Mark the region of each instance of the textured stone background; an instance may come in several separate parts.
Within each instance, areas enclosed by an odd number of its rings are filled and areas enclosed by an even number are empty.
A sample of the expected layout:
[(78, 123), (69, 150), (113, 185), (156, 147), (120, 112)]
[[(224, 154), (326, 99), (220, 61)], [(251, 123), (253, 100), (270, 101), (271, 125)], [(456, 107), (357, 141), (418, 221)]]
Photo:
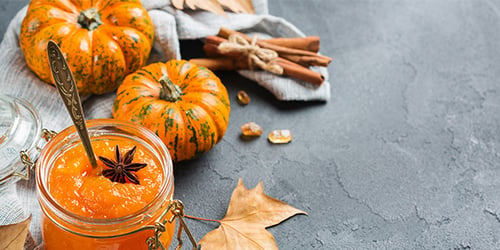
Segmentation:
[[(254, 187), (261, 179), (268, 194), (308, 212), (309, 216), (296, 216), (270, 229), (282, 249), (500, 249), (500, 66), (500, 1), (472, 0), (406, 0), (402, 1), (380, 0), (271, 0), (269, 4), (271, 14), (285, 18), (307, 34), (321, 36), (321, 53), (334, 58), (329, 70), (332, 86), (332, 99), (326, 103), (292, 103), (278, 102), (265, 90), (233, 73), (221, 75), (231, 95), (233, 104), (230, 125), (222, 142), (200, 159), (176, 165), (176, 198), (184, 200), (188, 214), (214, 219), (223, 217), (232, 191), (240, 176), (248, 187)], [(273, 129), (289, 128), (293, 131), (295, 138), (291, 144), (277, 146), (269, 144), (264, 137), (251, 141), (240, 140), (240, 124), (254, 120), (263, 127), (266, 134)], [(13, 15), (28, 0), (0, 0), (0, 30), (2, 34)], [(198, 239), (217, 225), (211, 223), (187, 221)], [(237, 105), (235, 95), (239, 89), (246, 90), (252, 98), (251, 104), (244, 107)], [(185, 43), (184, 49), (197, 44)]]

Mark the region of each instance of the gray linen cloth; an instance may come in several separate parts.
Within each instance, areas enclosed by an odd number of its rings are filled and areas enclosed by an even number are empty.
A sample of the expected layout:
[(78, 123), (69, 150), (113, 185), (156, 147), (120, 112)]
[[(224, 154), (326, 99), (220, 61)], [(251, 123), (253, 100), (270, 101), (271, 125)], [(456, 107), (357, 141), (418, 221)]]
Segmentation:
[[(267, 0), (253, 0), (256, 15), (229, 13), (225, 17), (204, 11), (177, 10), (172, 7), (169, 0), (143, 0), (143, 4), (148, 11), (155, 26), (155, 42), (150, 61), (163, 61), (182, 58), (179, 44), (179, 40), (190, 39), (202, 39), (209, 35), (215, 35), (221, 26), (247, 33), (255, 34), (261, 38), (276, 37), (300, 37), (305, 35), (294, 26), (282, 18), (269, 15), (268, 10)], [(53, 86), (43, 82), (36, 77), (27, 66), (18, 42), (21, 23), (25, 15), (27, 7), (19, 11), (11, 22), (0, 46), (0, 87), (1, 93), (24, 99), (31, 103), (39, 113), (44, 127), (57, 132), (70, 125), (71, 121), (58, 94)], [(34, 178), (28, 181), (21, 181), (17, 183), (17, 193), (14, 188), (10, 188), (0, 194), (0, 224), (14, 223), (31, 214), (33, 215), (30, 231), (36, 244), (41, 244), (41, 211), (36, 198)], [(267, 72), (243, 70), (238, 72), (243, 76), (249, 78), (270, 91), (280, 100), (308, 101), (313, 100), (327, 101), (330, 97), (330, 85), (326, 68), (318, 67), (313, 69), (325, 75), (325, 81), (322, 86), (316, 88), (306, 83), (289, 78), (277, 76)], [(111, 108), (116, 93), (110, 93), (103, 95), (82, 97), (85, 114), (87, 119), (111, 117)]]

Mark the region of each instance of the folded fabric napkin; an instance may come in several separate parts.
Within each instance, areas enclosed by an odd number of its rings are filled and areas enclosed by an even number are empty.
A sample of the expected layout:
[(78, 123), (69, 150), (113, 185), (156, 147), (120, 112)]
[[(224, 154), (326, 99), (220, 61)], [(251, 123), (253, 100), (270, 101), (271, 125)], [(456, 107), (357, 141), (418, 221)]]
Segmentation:
[[(155, 42), (150, 61), (165, 61), (171, 59), (182, 59), (179, 40), (196, 39), (202, 39), (209, 35), (216, 35), (221, 26), (234, 30), (238, 30), (267, 37), (300, 37), (305, 35), (290, 23), (283, 19), (268, 14), (267, 0), (253, 0), (256, 15), (229, 13), (225, 17), (204, 11), (181, 11), (173, 8), (168, 0), (143, 0), (143, 4), (148, 11), (155, 26)], [(35, 76), (27, 66), (22, 52), (19, 46), (19, 36), (21, 23), (27, 11), (26, 7), (19, 11), (8, 27), (0, 47), (0, 88), (3, 94), (24, 99), (31, 103), (39, 113), (44, 127), (55, 131), (59, 131), (70, 125), (71, 121), (59, 96), (53, 86), (43, 82)], [(262, 86), (270, 91), (280, 100), (298, 100), (302, 101), (317, 100), (327, 101), (330, 97), (330, 84), (328, 80), (328, 73), (325, 68), (319, 67), (315, 69), (325, 76), (325, 81), (319, 88), (312, 88), (299, 81), (290, 78), (280, 77), (267, 72), (243, 70), (239, 71), (241, 75), (255, 81)], [(7, 224), (29, 214), (33, 216), (30, 230), (36, 243), (41, 243), (40, 226), (40, 209), (36, 199), (35, 188), (35, 180), (22, 181), (17, 184), (17, 195), (13, 192), (0, 192), (0, 220), (1, 224)], [(86, 118), (90, 119), (97, 118), (111, 117), (111, 109), (115, 96), (115, 92), (98, 96), (82, 97)], [(21, 205), (25, 209), (23, 216), (22, 212)], [(9, 213), (3, 213), (7, 209)]]

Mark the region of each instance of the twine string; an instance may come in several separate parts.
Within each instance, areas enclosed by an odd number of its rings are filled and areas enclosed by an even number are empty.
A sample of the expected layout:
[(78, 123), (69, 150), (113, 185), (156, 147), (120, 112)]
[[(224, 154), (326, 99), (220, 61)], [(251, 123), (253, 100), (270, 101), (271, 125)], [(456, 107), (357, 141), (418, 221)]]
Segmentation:
[(254, 37), (251, 42), (249, 42), (239, 34), (233, 34), (229, 36), (227, 41), (221, 43), (218, 48), (222, 54), (233, 52), (243, 53), (248, 59), (248, 64), (250, 69), (253, 71), (256, 67), (269, 72), (279, 75), (283, 75), (283, 68), (277, 64), (276, 60), (278, 57), (278, 52), (268, 49), (259, 47), (257, 44), (257, 37)]

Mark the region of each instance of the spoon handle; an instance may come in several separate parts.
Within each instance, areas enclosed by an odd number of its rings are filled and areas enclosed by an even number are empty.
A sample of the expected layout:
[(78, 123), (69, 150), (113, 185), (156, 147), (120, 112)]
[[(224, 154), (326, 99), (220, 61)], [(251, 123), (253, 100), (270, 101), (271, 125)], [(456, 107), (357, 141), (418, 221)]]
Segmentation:
[(81, 101), (73, 75), (61, 51), (56, 43), (52, 41), (48, 41), (47, 50), (50, 67), (54, 81), (59, 93), (62, 98), (67, 109), (80, 137), (85, 150), (91, 164), (94, 169), (97, 165), (96, 158), (92, 148), (83, 112)]

